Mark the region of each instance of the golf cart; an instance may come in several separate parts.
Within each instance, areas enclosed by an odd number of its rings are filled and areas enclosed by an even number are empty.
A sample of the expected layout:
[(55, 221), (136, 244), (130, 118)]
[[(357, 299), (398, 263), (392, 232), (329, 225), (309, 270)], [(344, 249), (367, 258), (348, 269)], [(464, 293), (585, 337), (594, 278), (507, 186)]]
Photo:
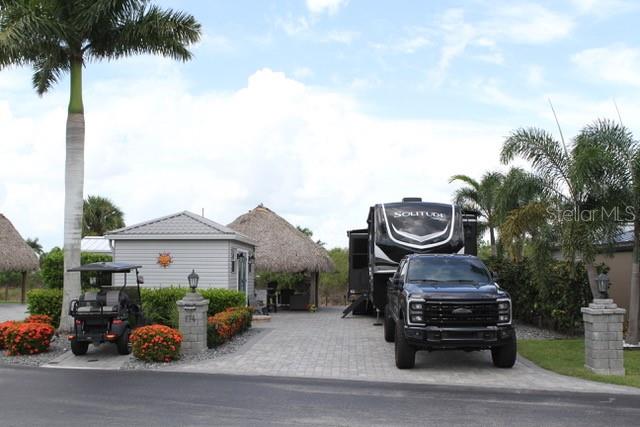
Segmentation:
[[(74, 329), (73, 334), (69, 336), (72, 351), (75, 356), (86, 354), (90, 342), (97, 346), (105, 342), (115, 343), (119, 354), (124, 355), (131, 353), (129, 339), (130, 331), (145, 324), (141, 306), (140, 284), (144, 282), (138, 271), (141, 266), (132, 264), (117, 262), (97, 262), (69, 269), (68, 272), (78, 272), (93, 273), (90, 279), (91, 284), (97, 287), (97, 290), (83, 292), (80, 297), (70, 302), (69, 313), (74, 319)], [(112, 285), (111, 276), (115, 273), (124, 273), (124, 285), (116, 287)], [(127, 288), (127, 274), (135, 271), (137, 289)], [(102, 283), (97, 283), (100, 278), (105, 279)]]

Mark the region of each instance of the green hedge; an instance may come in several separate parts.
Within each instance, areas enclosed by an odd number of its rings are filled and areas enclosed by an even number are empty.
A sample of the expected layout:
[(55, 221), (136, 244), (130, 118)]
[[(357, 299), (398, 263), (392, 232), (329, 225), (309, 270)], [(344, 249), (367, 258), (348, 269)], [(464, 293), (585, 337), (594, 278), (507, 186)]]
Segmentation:
[(587, 306), (591, 299), (591, 295), (586, 272), (583, 265), (579, 263), (572, 267), (569, 262), (549, 260), (542, 263), (527, 258), (522, 261), (515, 262), (504, 259), (491, 259), (487, 263), (490, 268), (498, 273), (498, 283), (510, 293), (513, 303), (514, 317), (522, 321), (562, 331), (571, 332), (581, 330), (582, 323), (581, 307)]
[[(143, 310), (147, 323), (160, 324), (174, 327), (178, 327), (178, 319), (176, 302), (184, 297), (188, 291), (188, 288), (171, 287), (157, 289), (141, 288)], [(56, 327), (59, 323), (62, 301), (62, 289), (36, 289), (28, 292), (28, 309), (31, 314), (45, 314), (53, 317)], [(245, 294), (236, 291), (224, 289), (203, 289), (199, 291), (205, 298), (209, 299), (208, 316), (212, 316), (230, 307), (239, 307), (245, 305)]]
[[(148, 323), (157, 323), (173, 327), (177, 327), (178, 319), (176, 302), (185, 296), (188, 291), (188, 288), (171, 287), (167, 288), (151, 289), (145, 288), (141, 289), (144, 315)], [(212, 316), (230, 307), (237, 307), (245, 305), (245, 295), (237, 291), (222, 289), (203, 289), (198, 291), (205, 298), (209, 300), (208, 312), (208, 316)]]
[[(63, 289), (63, 284), (64, 262), (63, 250), (55, 246), (52, 250), (42, 257), (41, 266), (41, 271), (43, 282), (47, 288), (56, 289)], [(90, 280), (90, 276), (96, 276), (98, 280), (98, 284), (107, 283), (111, 283), (111, 277), (110, 273), (81, 273), (81, 283), (82, 289), (87, 289), (91, 287)], [(112, 261), (111, 255), (88, 253), (83, 252), (81, 255), (81, 265), (97, 262), (107, 262)]]
[(56, 328), (59, 325), (62, 303), (63, 294), (61, 289), (32, 289), (27, 294), (27, 303), (29, 314), (41, 314), (50, 316), (53, 320), (53, 324)]

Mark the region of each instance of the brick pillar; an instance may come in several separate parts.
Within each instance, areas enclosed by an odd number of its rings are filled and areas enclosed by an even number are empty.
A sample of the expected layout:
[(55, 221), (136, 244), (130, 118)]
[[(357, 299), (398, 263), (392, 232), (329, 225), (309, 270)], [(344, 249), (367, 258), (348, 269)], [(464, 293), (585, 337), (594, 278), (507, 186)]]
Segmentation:
[(610, 299), (595, 299), (588, 307), (582, 307), (585, 335), (585, 367), (597, 374), (610, 375), (625, 375), (623, 361), (623, 321), (625, 309), (619, 307)]
[(198, 293), (189, 292), (182, 300), (177, 301), (179, 316), (179, 328), (183, 336), (183, 340), (180, 351), (184, 354), (194, 354), (206, 350), (207, 346), (207, 313), (209, 300), (205, 299)]

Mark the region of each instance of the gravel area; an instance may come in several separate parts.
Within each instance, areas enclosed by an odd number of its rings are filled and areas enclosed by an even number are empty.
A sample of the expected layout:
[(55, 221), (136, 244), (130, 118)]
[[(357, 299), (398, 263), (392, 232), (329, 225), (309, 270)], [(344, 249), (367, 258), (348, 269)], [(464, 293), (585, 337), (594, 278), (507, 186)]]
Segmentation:
[(65, 337), (53, 336), (48, 352), (32, 355), (7, 356), (4, 350), (0, 352), (0, 364), (19, 365), (36, 367), (47, 363), (59, 356), (69, 349), (68, 339), (67, 341)]
[(531, 340), (561, 339), (574, 338), (576, 337), (574, 336), (564, 334), (554, 331), (515, 321), (514, 325), (518, 339)]
[(250, 339), (254, 336), (262, 332), (262, 328), (252, 328), (240, 335), (235, 336), (232, 340), (218, 347), (210, 349), (198, 354), (192, 355), (184, 355), (178, 360), (172, 362), (166, 363), (145, 362), (137, 359), (131, 356), (129, 360), (120, 368), (126, 370), (149, 369), (160, 369), (164, 367), (186, 365), (196, 362), (211, 360), (235, 352)]

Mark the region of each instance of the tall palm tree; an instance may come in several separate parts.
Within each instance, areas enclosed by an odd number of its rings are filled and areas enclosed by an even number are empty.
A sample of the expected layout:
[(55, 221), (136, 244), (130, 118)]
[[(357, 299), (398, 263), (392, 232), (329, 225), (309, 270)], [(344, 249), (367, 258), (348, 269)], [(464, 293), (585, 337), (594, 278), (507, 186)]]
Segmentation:
[(83, 225), (82, 236), (103, 236), (106, 232), (120, 228), (125, 227), (123, 212), (107, 198), (98, 196), (88, 196), (83, 205)]
[[(549, 220), (555, 223), (559, 231), (559, 241), (565, 256), (574, 261), (578, 255), (583, 259), (588, 274), (591, 291), (594, 297), (598, 295), (596, 281), (596, 269), (593, 262), (601, 242), (612, 238), (613, 230), (606, 221), (593, 214), (601, 204), (602, 200), (594, 187), (590, 186), (585, 174), (585, 168), (581, 166), (576, 159), (575, 142), (581, 138), (584, 130), (576, 137), (572, 147), (567, 147), (563, 139), (558, 141), (547, 131), (535, 128), (521, 128), (516, 130), (506, 139), (501, 152), (501, 161), (506, 164), (518, 157), (528, 161), (541, 186), (545, 198), (556, 210), (549, 212)], [(581, 220), (581, 215), (586, 212), (591, 220), (587, 221)]]
[(28, 238), (24, 241), (28, 244), (27, 245), (31, 247), (38, 257), (39, 257), (44, 253), (42, 245), (39, 241), (39, 238), (33, 238), (35, 239)]
[(498, 195), (505, 176), (498, 172), (488, 172), (483, 175), (480, 182), (466, 175), (455, 175), (450, 178), (449, 182), (460, 181), (468, 185), (457, 190), (454, 194), (454, 199), (455, 203), (460, 204), (467, 208), (475, 210), (479, 212), (480, 216), (484, 218), (485, 224), (489, 231), (492, 256), (497, 256), (497, 248), (495, 230), (498, 224), (497, 209)]
[(44, 94), (66, 74), (70, 74), (70, 90), (66, 132), (65, 192), (64, 227), (64, 289), (60, 330), (71, 330), (71, 320), (66, 312), (69, 302), (80, 294), (80, 273), (69, 273), (68, 269), (80, 263), (80, 242), (82, 226), (85, 121), (82, 93), (82, 76), (85, 65), (91, 61), (114, 60), (136, 54), (157, 54), (184, 61), (189, 60), (192, 56), (187, 47), (200, 39), (200, 25), (193, 16), (182, 12), (159, 8), (147, 0), (0, 0), (0, 70), (13, 65), (31, 65), (33, 69), (33, 85), (39, 95)]
[[(605, 219), (611, 222), (611, 227), (615, 232), (620, 220), (627, 221), (633, 225), (634, 235), (634, 242), (630, 288), (629, 320), (627, 342), (638, 345), (640, 332), (639, 328), (640, 306), (640, 221), (640, 143), (634, 139), (630, 131), (622, 125), (606, 120), (599, 120), (584, 128), (576, 140), (576, 163), (583, 172), (587, 183), (598, 196), (604, 210), (600, 210)], [(618, 215), (611, 215), (617, 211)]]

